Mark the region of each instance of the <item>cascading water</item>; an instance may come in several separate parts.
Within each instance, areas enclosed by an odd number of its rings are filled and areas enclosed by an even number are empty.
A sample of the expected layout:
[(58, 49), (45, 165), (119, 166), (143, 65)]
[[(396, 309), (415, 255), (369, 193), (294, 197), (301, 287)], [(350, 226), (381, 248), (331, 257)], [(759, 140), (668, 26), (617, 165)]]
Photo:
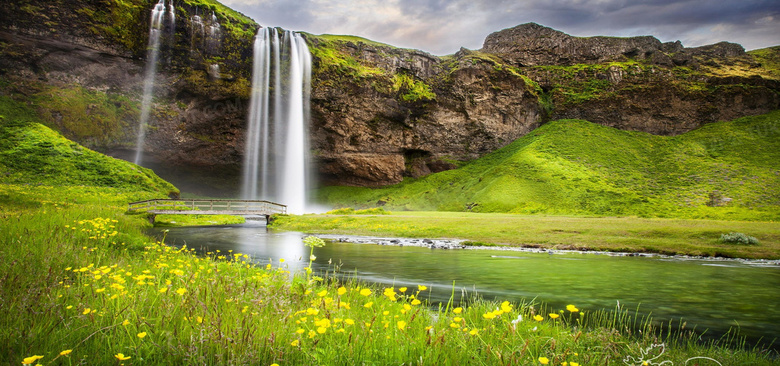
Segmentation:
[[(164, 21), (164, 17), (166, 13), (165, 0), (160, 0), (153, 9), (151, 15), (148, 46), (147, 51), (147, 60), (143, 88), (143, 93), (140, 118), (139, 119), (139, 129), (137, 137), (136, 152), (134, 163), (140, 165), (142, 161), (144, 145), (145, 141), (146, 129), (150, 114), (159, 50), (160, 41)], [(173, 20), (175, 16), (171, 10), (170, 14)]]
[(282, 34), (271, 28), (261, 28), (255, 38), (252, 85), (244, 164), (243, 199), (267, 199), (287, 205), (290, 213), (302, 213), (306, 210), (308, 145), (307, 133), (311, 67), (311, 56), (303, 38), (294, 32), (286, 31)]
[(173, 1), (171, 1), (168, 8), (169, 15), (171, 26), (171, 33), (175, 35), (176, 28), (175, 9)]

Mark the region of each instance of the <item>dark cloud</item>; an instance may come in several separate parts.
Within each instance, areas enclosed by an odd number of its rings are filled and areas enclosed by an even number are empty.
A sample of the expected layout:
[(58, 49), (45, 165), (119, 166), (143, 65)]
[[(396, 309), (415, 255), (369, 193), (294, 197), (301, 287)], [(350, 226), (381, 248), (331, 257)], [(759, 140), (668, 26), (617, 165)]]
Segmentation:
[(695, 46), (723, 41), (737, 42), (749, 49), (780, 45), (780, 1), (750, 0), (650, 0), (640, 1), (618, 0), (551, 0), (547, 1), (515, 0), (314, 0), (294, 1), (272, 0), (223, 0), (224, 3), (246, 14), (263, 24), (316, 33), (351, 34), (402, 47), (417, 48), (436, 54), (454, 53), (461, 46), (472, 49), (480, 48), (485, 37), (492, 32), (529, 22), (535, 22), (577, 36), (609, 35), (616, 36), (652, 35), (663, 41), (681, 40), (687, 46)]

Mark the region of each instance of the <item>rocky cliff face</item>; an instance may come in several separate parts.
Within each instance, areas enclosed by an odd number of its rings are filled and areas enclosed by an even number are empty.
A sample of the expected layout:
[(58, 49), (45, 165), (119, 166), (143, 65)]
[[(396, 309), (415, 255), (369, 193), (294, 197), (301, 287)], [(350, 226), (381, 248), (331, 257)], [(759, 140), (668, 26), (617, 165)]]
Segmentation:
[[(553, 118), (581, 118), (620, 128), (660, 134), (678, 134), (713, 121), (766, 112), (780, 106), (777, 70), (767, 66), (777, 50), (747, 55), (739, 45), (723, 43), (699, 48), (684, 48), (680, 43), (663, 43), (652, 37), (618, 38), (605, 37), (577, 38), (533, 23), (491, 34), (480, 51), (462, 50), (452, 56), (438, 57), (420, 51), (400, 49), (354, 37), (305, 35), (314, 59), (310, 132), (316, 168), (325, 184), (381, 186), (451, 168), (505, 145)], [(99, 4), (85, 0), (58, 0), (39, 5), (23, 0), (12, 0), (0, 18), (0, 98), (23, 100), (34, 106), (45, 120), (69, 137), (98, 150), (116, 153), (134, 147), (152, 1), (138, 0), (111, 1)], [(211, 0), (183, 0), (176, 3), (176, 25), (166, 25), (145, 156), (161, 167), (192, 166), (235, 172), (240, 170), (250, 87), (252, 37), (259, 25)], [(219, 33), (205, 31), (219, 22)]]
[[(416, 177), (454, 167), (455, 162), (472, 159), (503, 146), (537, 127), (542, 122), (536, 91), (522, 76), (508, 69), (497, 68), (495, 63), (484, 62), (466, 53), (442, 59), (419, 51), (405, 50), (360, 41), (333, 39), (310, 36), (315, 63), (314, 82), (312, 93), (312, 138), (326, 182), (361, 185), (380, 185), (399, 182), (406, 176)], [(334, 64), (352, 65), (345, 68), (336, 68)]]

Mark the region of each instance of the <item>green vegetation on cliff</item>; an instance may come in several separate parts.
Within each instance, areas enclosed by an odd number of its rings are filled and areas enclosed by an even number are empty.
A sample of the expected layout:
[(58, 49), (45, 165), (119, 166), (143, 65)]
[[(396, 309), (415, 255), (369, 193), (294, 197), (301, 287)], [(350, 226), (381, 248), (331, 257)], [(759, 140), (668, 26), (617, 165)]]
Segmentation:
[(765, 115), (715, 123), (676, 137), (657, 136), (639, 132), (623, 131), (579, 120), (561, 120), (548, 123), (504, 148), (455, 170), (438, 173), (385, 188), (325, 187), (318, 192), (322, 202), (338, 206), (369, 207), (380, 205), (392, 210), (420, 210), (597, 215), (632, 215), (648, 217), (707, 218), (746, 220), (776, 220), (780, 215), (780, 192), (776, 191), (780, 183), (780, 110)]
[(109, 187), (122, 190), (155, 192), (159, 196), (179, 195), (177, 189), (154, 174), (151, 170), (97, 153), (67, 139), (58, 133), (37, 122), (35, 114), (23, 105), (10, 101), (6, 98), (0, 97), (1, 112), (0, 119), (0, 183), (9, 184), (20, 184), (31, 183), (50, 186), (90, 186)]
[(436, 98), (436, 94), (431, 89), (429, 85), (406, 74), (398, 73), (393, 76), (393, 90), (397, 92), (401, 92), (401, 98), (403, 101), (410, 102), (432, 100)]

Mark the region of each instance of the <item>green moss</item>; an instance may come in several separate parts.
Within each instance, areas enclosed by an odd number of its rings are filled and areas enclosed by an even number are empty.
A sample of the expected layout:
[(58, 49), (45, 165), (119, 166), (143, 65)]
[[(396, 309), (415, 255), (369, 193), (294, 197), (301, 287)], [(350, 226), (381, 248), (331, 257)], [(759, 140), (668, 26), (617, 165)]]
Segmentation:
[(182, 3), (195, 7), (201, 10), (201, 14), (204, 14), (203, 10), (210, 10), (216, 15), (221, 27), (234, 37), (242, 39), (253, 39), (257, 28), (257, 23), (250, 18), (214, 0), (183, 0)]
[(335, 42), (340, 42), (344, 43), (348, 42), (357, 43), (361, 43), (372, 46), (377, 47), (384, 47), (388, 48), (395, 49), (396, 47), (386, 44), (374, 41), (361, 37), (357, 36), (345, 35), (336, 35), (328, 34), (316, 35), (311, 35), (307, 33), (307, 38), (317, 38), (321, 40)]
[(780, 46), (775, 46), (767, 48), (750, 51), (749, 50), (748, 55), (752, 56), (754, 60), (760, 63), (761, 67), (769, 72), (769, 73), (776, 78), (780, 78)]
[(188, 69), (183, 74), (183, 79), (189, 86), (193, 92), (202, 95), (219, 95), (225, 97), (235, 97), (243, 99), (249, 99), (251, 91), (251, 83), (246, 78), (240, 77), (233, 81), (215, 80), (210, 80), (207, 73), (202, 70), (198, 70)]
[(93, 7), (83, 6), (78, 9), (80, 13), (87, 16), (91, 21), (89, 28), (94, 34), (105, 36), (115, 43), (123, 46), (128, 50), (137, 55), (142, 55), (145, 51), (145, 34), (142, 30), (141, 24), (146, 24), (142, 20), (146, 12), (146, 5), (144, 1), (138, 0), (107, 0), (105, 6), (97, 7)]
[(337, 43), (332, 41), (323, 41), (321, 40), (310, 44), (310, 51), (315, 61), (315, 65), (317, 68), (316, 72), (321, 73), (334, 73), (340, 75), (347, 76), (355, 80), (359, 80), (384, 75), (385, 73), (383, 69), (362, 63), (350, 55), (342, 51)]
[(409, 102), (426, 101), (433, 100), (436, 98), (436, 94), (431, 89), (429, 85), (406, 74), (399, 73), (393, 76), (393, 91), (402, 93), (399, 95), (403, 101)]
[(128, 124), (135, 120), (139, 114), (138, 103), (121, 94), (107, 93), (99, 91), (94, 91), (78, 86), (67, 88), (61, 88), (53, 86), (45, 86), (42, 91), (34, 95), (32, 99), (39, 108), (40, 115), (48, 125), (56, 128), (70, 138), (79, 140), (94, 146), (114, 142), (122, 139)]

